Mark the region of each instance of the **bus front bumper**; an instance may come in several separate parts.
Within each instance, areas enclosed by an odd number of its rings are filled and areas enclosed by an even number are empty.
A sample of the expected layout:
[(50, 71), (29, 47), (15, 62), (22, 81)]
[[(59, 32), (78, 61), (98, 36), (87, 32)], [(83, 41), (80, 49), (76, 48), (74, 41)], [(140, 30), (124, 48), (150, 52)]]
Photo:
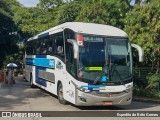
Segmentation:
[(79, 90), (77, 90), (76, 103), (76, 105), (81, 106), (100, 106), (115, 105), (127, 105), (131, 103), (132, 99), (132, 91), (129, 92), (119, 96), (118, 95), (113, 97), (111, 96), (107, 96), (107, 93), (106, 96), (99, 96), (88, 93), (85, 93)]

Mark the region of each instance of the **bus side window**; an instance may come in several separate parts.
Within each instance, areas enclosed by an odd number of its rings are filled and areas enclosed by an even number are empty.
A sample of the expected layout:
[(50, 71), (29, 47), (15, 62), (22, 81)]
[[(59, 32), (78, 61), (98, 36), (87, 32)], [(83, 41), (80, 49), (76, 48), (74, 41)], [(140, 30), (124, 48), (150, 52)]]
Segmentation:
[(63, 46), (58, 46), (57, 49), (57, 53), (59, 54), (63, 54)]
[(53, 44), (54, 46), (53, 37), (54, 36), (50, 36), (47, 43), (47, 54), (51, 55), (52, 54), (54, 53)]
[(58, 41), (56, 45), (56, 53), (59, 54), (64, 54), (63, 46), (63, 42), (62, 44), (63, 40), (62, 42), (60, 41)]
[(47, 53), (47, 49), (45, 41), (44, 43), (42, 43), (41, 55), (42, 54), (46, 54)]
[(48, 54), (52, 54), (52, 50), (53, 52), (52, 48), (53, 47), (48, 46)]
[(40, 39), (38, 42), (37, 40), (36, 50), (36, 54), (45, 54), (43, 55), (47, 54), (47, 38), (44, 38)]
[(63, 35), (64, 34), (60, 33), (55, 37), (55, 45), (56, 49), (55, 50), (57, 51), (55, 51), (57, 55), (63, 58), (64, 58), (64, 46)]
[(41, 47), (41, 43), (38, 41), (37, 40), (36, 47), (36, 54), (40, 54)]

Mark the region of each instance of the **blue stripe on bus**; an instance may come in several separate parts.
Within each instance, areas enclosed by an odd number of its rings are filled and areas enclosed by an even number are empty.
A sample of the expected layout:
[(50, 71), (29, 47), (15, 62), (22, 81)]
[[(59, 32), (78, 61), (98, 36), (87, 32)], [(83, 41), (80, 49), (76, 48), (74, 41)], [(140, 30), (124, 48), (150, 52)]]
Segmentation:
[[(42, 55), (41, 58), (27, 58), (26, 61), (27, 66), (28, 65), (32, 65), (44, 67), (51, 68), (55, 68), (55, 60), (53, 59), (42, 58)], [(37, 55), (36, 57), (38, 57)]]
[(37, 38), (42, 38), (48, 36), (49, 36), (49, 32), (45, 33), (37, 36), (39, 37)]
[(39, 70), (47, 71), (46, 70), (46, 68), (53, 68), (54, 70), (55, 66), (55, 60), (53, 59), (48, 59), (47, 60), (46, 55), (36, 55), (36, 58), (26, 58), (26, 64), (29, 65), (34, 65), (36, 70), (35, 71), (35, 77), (36, 83), (37, 83), (45, 87), (46, 87), (46, 80), (41, 78), (39, 78)]
[(36, 55), (36, 58), (46, 58), (46, 55)]
[(84, 85), (86, 86), (81, 86), (81, 88), (85, 88), (91, 91), (95, 91), (104, 90), (105, 88), (105, 86), (99, 85)]

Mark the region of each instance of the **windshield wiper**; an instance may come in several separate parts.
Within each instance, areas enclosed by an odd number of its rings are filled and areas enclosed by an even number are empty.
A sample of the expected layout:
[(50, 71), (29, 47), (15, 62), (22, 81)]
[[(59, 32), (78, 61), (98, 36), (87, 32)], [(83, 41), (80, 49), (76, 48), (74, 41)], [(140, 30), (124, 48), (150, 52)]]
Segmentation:
[(102, 79), (100, 79), (101, 77), (102, 76), (103, 76), (107, 74), (108, 73), (104, 70), (109, 68), (107, 67), (109, 66), (105, 65), (102, 67), (102, 71), (100, 72), (99, 73), (95, 80), (94, 80), (93, 84), (95, 84)]
[(112, 77), (114, 72), (115, 71), (119, 78), (121, 82), (121, 84), (125, 85), (124, 84), (124, 82), (120, 74), (116, 68), (118, 65), (119, 64), (112, 64), (114, 65), (113, 68), (111, 75)]

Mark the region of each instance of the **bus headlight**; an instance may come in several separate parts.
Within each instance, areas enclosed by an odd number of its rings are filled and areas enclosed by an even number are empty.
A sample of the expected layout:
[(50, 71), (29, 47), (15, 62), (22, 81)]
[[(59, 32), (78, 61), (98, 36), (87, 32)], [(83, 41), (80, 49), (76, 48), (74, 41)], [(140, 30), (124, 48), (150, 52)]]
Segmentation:
[(77, 89), (83, 92), (87, 93), (92, 92), (86, 88), (78, 87), (76, 87)]
[(125, 92), (128, 93), (132, 91), (132, 87), (128, 88), (126, 88)]
[(71, 80), (72, 83), (76, 88), (77, 89), (81, 91), (86, 93), (91, 92), (91, 91), (86, 88), (79, 87), (72, 81)]
[(80, 88), (79, 90), (86, 93), (90, 92), (91, 91), (86, 88)]

